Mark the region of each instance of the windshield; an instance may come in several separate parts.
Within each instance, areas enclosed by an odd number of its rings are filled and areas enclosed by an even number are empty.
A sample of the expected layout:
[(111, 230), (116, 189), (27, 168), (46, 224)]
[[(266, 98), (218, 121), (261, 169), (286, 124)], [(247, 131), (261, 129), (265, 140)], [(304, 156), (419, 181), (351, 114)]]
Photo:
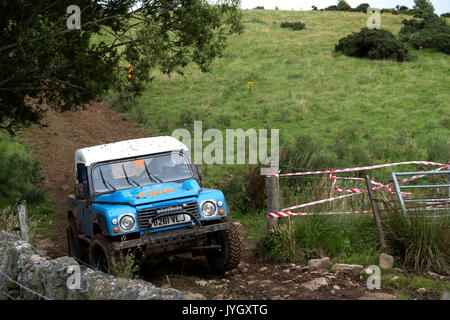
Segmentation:
[(100, 193), (141, 186), (172, 181), (188, 179), (192, 177), (192, 173), (188, 160), (180, 153), (171, 153), (163, 155), (152, 156), (117, 162), (98, 165), (94, 167), (92, 174), (93, 190), (96, 193)]

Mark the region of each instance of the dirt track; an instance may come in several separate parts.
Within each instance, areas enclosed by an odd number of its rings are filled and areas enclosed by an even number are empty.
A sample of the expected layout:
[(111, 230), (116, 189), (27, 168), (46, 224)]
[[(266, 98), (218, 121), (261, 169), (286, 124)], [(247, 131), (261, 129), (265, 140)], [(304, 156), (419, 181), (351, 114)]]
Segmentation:
[(144, 131), (129, 122), (123, 120), (122, 115), (110, 109), (106, 103), (99, 103), (91, 106), (86, 110), (75, 112), (58, 113), (54, 111), (49, 111), (43, 123), (48, 126), (44, 127), (35, 126), (24, 132), (20, 137), (26, 144), (36, 158), (40, 161), (45, 179), (45, 185), (49, 190), (49, 195), (52, 202), (55, 215), (54, 228), (55, 232), (51, 239), (58, 249), (67, 252), (67, 247), (65, 230), (67, 226), (67, 194), (73, 194), (75, 177), (74, 168), (74, 154), (77, 149), (89, 146), (135, 138), (146, 137)]
[[(160, 286), (167, 286), (201, 293), (210, 298), (227, 299), (357, 299), (369, 293), (364, 279), (358, 274), (335, 273), (326, 271), (314, 271), (303, 265), (281, 265), (269, 263), (255, 256), (253, 242), (244, 236), (245, 230), (241, 227), (243, 249), (242, 260), (240, 266), (224, 276), (211, 275), (203, 258), (176, 257), (143, 270), (142, 277)], [(105, 103), (92, 105), (88, 110), (60, 114), (50, 110), (44, 122), (49, 126), (41, 128), (36, 126), (21, 134), (20, 138), (26, 143), (33, 154), (41, 162), (46, 186), (49, 190), (49, 194), (54, 206), (55, 220), (55, 233), (49, 237), (53, 246), (62, 251), (67, 252), (66, 236), (65, 231), (67, 224), (67, 195), (72, 193), (74, 183), (74, 153), (77, 148), (123, 140), (148, 136), (143, 130), (122, 119), (122, 115), (109, 109)], [(327, 284), (312, 292), (301, 285), (316, 278), (324, 278)], [(426, 294), (416, 298), (422, 299), (439, 297)], [(392, 294), (391, 290), (378, 290)], [(389, 294), (383, 298), (393, 298)], [(49, 254), (53, 255), (50, 249)]]

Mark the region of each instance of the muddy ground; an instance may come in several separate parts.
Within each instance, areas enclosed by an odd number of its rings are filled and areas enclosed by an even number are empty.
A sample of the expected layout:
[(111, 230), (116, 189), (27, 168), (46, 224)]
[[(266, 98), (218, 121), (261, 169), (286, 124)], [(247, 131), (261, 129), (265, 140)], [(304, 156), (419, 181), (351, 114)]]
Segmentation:
[[(245, 237), (245, 229), (240, 225), (243, 249), (241, 264), (234, 270), (222, 276), (212, 275), (204, 258), (193, 258), (188, 255), (179, 256), (164, 260), (155, 265), (142, 268), (141, 277), (160, 286), (167, 286), (202, 294), (210, 299), (365, 299), (394, 299), (393, 290), (385, 288), (375, 292), (367, 289), (365, 278), (359, 274), (311, 270), (307, 265), (282, 264), (270, 263), (258, 257), (255, 253), (253, 241)], [(46, 238), (48, 255), (55, 256), (67, 251), (66, 230), (67, 224), (67, 195), (72, 193), (75, 179), (74, 168), (74, 154), (77, 149), (88, 146), (147, 136), (151, 135), (135, 125), (124, 120), (122, 115), (110, 109), (106, 103), (99, 103), (77, 112), (68, 112), (61, 114), (50, 110), (44, 121), (45, 127), (34, 126), (20, 135), (35, 157), (41, 162), (43, 173), (55, 214), (54, 233)], [(319, 277), (324, 285), (312, 291), (301, 285)], [(440, 297), (427, 292), (422, 294), (414, 293), (408, 298), (425, 299), (435, 299)]]

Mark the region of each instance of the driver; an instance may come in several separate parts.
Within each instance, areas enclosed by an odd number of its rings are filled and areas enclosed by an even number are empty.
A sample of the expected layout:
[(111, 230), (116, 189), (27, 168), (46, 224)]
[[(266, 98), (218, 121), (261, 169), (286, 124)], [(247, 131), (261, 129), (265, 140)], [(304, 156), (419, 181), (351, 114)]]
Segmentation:
[(179, 176), (178, 167), (176, 163), (175, 163), (170, 155), (160, 156), (153, 159), (150, 163), (149, 169), (151, 173), (159, 178), (164, 181), (178, 180)]

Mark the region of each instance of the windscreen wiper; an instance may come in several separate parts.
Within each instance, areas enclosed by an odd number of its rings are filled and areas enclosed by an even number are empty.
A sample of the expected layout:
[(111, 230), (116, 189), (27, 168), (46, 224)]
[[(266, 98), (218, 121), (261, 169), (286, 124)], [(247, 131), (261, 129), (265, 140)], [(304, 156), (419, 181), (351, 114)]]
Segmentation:
[(109, 189), (113, 189), (111, 190), (116, 191), (117, 189), (108, 182), (108, 184), (107, 186), (107, 182), (104, 178), (101, 167), (99, 167), (99, 169), (102, 181), (106, 188), (107, 187)]
[(146, 172), (150, 180), (155, 183), (156, 181), (154, 180), (156, 180), (161, 183), (164, 182), (161, 179), (151, 174), (145, 162), (145, 161), (144, 159), (144, 164)]
[(123, 163), (122, 165), (123, 171), (125, 175), (126, 180), (130, 186), (134, 186), (130, 183), (130, 180), (139, 187), (141, 187), (141, 185), (139, 184), (130, 177), (128, 177), (128, 176), (125, 169)]

